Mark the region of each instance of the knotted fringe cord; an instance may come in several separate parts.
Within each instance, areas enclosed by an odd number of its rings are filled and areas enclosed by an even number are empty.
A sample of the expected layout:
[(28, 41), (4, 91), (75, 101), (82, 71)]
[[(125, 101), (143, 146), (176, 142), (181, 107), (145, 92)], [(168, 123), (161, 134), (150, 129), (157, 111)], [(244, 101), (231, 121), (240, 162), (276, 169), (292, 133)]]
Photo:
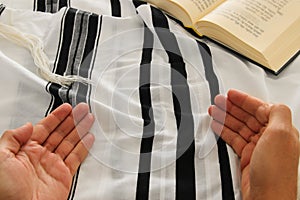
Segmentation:
[(56, 83), (61, 85), (68, 86), (73, 83), (76, 82), (80, 82), (86, 84), (88, 84), (92, 82), (90, 80), (79, 76), (73, 75), (62, 76), (51, 72), (49, 60), (47, 56), (44, 52), (44, 46), (42, 41), (37, 37), (31, 34), (28, 34), (20, 32), (20, 31), (13, 27), (2, 23), (0, 23), (0, 35), (7, 39), (8, 40), (18, 45), (26, 48), (30, 51), (33, 58), (35, 64), (38, 69), (38, 73), (45, 79), (50, 82)]

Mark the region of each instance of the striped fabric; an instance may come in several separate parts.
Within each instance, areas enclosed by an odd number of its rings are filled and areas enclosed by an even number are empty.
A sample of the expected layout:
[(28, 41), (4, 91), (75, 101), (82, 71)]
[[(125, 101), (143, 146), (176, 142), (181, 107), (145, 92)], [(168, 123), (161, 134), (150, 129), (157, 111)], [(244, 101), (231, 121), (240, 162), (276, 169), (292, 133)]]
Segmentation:
[[(98, 42), (98, 38), (100, 26), (100, 18), (98, 15), (82, 11), (75, 9), (69, 8), (65, 10), (63, 17), (58, 50), (57, 51), (57, 56), (54, 64), (53, 73), (64, 75), (78, 75), (86, 78), (90, 78)], [(53, 110), (63, 102), (72, 102), (75, 97), (73, 95), (70, 91), (76, 91), (76, 103), (84, 102), (88, 102), (89, 86), (81, 83), (76, 83), (69, 88), (65, 88), (57, 84), (49, 83), (47, 89), (53, 96), (51, 103), (51, 108), (47, 111), (50, 112)]]
[(88, 103), (96, 117), (96, 122), (92, 130), (97, 138), (88, 158), (75, 175), (68, 200), (107, 199), (135, 199), (139, 200), (156, 199), (190, 199), (222, 199), (227, 200), (240, 199), (239, 183), (235, 169), (236, 159), (223, 141), (215, 136), (210, 130), (207, 109), (213, 99), (220, 91), (220, 83), (215, 72), (209, 47), (205, 44), (188, 37), (184, 30), (159, 10), (140, 1), (118, 0), (108, 0), (104, 3), (110, 9), (110, 14), (93, 13), (69, 6), (75, 4), (80, 5), (79, 1), (47, 1), (35, 0), (33, 10), (54, 13), (50, 16), (55, 20), (60, 31), (52, 34), (59, 34), (54, 42), (58, 47), (47, 54), (52, 55), (53, 73), (64, 75), (79, 75), (92, 80), (90, 85), (75, 83), (68, 87), (50, 83), (45, 84), (46, 90), (51, 96), (48, 108), (45, 108), (47, 114), (65, 101), (74, 105), (80, 102)]
[[(169, 187), (175, 187), (171, 194), (164, 194), (164, 199), (171, 197), (179, 199), (203, 199), (204, 195), (199, 192), (196, 184), (202, 181), (196, 175), (195, 171), (199, 170), (195, 165), (195, 159), (197, 159), (197, 155), (195, 151), (195, 132), (194, 117), (192, 111), (190, 88), (188, 81), (187, 67), (183, 57), (175, 34), (170, 30), (169, 21), (163, 13), (149, 6), (140, 7), (136, 1), (137, 12), (141, 15), (146, 15), (142, 27), (144, 33), (143, 40), (137, 42), (141, 52), (140, 65), (139, 73), (135, 74), (136, 78), (140, 82), (131, 90), (138, 90), (141, 116), (143, 123), (142, 137), (136, 145), (140, 145), (139, 150), (140, 156), (136, 162), (139, 167), (135, 180), (131, 180), (132, 186), (137, 185), (131, 190), (135, 189), (135, 199), (161, 199), (161, 190), (173, 190)], [(162, 177), (157, 177), (156, 172), (152, 171), (153, 154), (155, 143), (161, 142), (156, 139), (157, 132), (156, 123), (155, 115), (159, 115), (153, 107), (152, 81), (153, 66), (155, 51), (154, 42), (160, 42), (165, 55), (165, 61), (170, 64), (169, 87), (173, 94), (167, 100), (173, 107), (172, 113), (174, 119), (173, 122), (176, 128), (172, 134), (172, 140), (177, 140), (174, 144), (175, 163), (169, 173), (173, 171), (174, 181), (172, 185), (160, 185), (167, 188), (152, 189), (157, 178), (161, 182)], [(65, 47), (69, 49), (68, 53), (61, 52), (62, 58), (57, 60), (64, 62), (57, 69), (62, 70), (67, 74), (72, 74), (72, 69), (77, 69), (74, 62), (69, 63), (69, 60), (74, 61), (75, 54), (80, 54), (85, 49), (79, 45), (86, 42), (80, 38), (88, 38), (83, 31), (87, 25), (85, 15), (78, 11), (69, 8), (63, 20), (64, 26), (62, 35), (66, 35), (61, 40), (66, 42)], [(225, 144), (218, 139), (218, 157), (213, 163), (220, 166), (215, 182), (221, 185), (222, 196), (220, 194), (221, 199), (235, 199), (232, 182), (228, 152)], [(206, 79), (210, 85), (211, 100), (219, 92), (218, 81), (214, 73), (207, 48), (204, 44), (197, 43), (194, 41), (188, 41), (194, 44), (198, 51), (198, 56), (203, 58)], [(78, 193), (75, 189), (81, 190), (79, 186), (81, 182), (85, 182), (86, 177), (81, 176), (81, 172), (79, 171), (73, 184), (73, 189), (70, 195), (70, 199), (74, 199)], [(104, 35), (106, 31), (105, 27), (119, 24), (118, 20), (113, 20), (110, 18), (104, 18), (101, 25), (100, 39)], [(121, 9), (119, 1), (113, 0), (111, 4), (112, 15), (116, 17), (121, 17)], [(91, 98), (86, 92), (71, 88), (71, 94), (87, 98), (79, 101), (86, 101)], [(115, 34), (122, 34), (122, 30), (110, 30)], [(119, 160), (125, 159), (118, 156), (111, 155), (114, 159)], [(113, 195), (110, 197), (103, 195), (103, 198), (119, 199)], [(103, 67), (102, 62), (97, 62), (94, 65)], [(68, 36), (67, 34), (78, 33), (78, 35)], [(113, 51), (118, 51), (118, 47), (114, 46)], [(128, 101), (129, 96), (123, 100)], [(63, 55), (69, 56), (63, 59)], [(116, 53), (115, 57), (121, 56)], [(77, 52), (70, 53), (72, 50)], [(99, 50), (101, 51), (101, 42)], [(124, 196), (130, 196), (130, 193)], [(112, 93), (115, 91), (107, 91)], [(117, 172), (110, 172), (113, 174)]]
[(34, 9), (35, 11), (48, 12), (53, 13), (57, 12), (63, 7), (69, 6), (70, 4), (70, 0), (35, 0), (34, 3)]

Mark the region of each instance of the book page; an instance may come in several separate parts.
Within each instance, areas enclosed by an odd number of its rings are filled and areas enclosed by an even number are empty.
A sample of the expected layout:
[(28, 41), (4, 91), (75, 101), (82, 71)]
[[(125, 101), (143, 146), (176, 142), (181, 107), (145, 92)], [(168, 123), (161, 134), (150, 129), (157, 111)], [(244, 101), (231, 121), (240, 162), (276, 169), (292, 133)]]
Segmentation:
[[(170, 1), (182, 6), (190, 16), (193, 22), (195, 22), (197, 21), (205, 15), (210, 12), (215, 8), (226, 0), (170, 0)], [(165, 1), (163, 0), (158, 0), (162, 3)]]
[(240, 1), (232, 0), (227, 0), (227, 1), (214, 10), (202, 19), (205, 20), (219, 24), (219, 25), (248, 43), (253, 46), (255, 46), (262, 51), (273, 41), (280, 36), (283, 32), (287, 30), (290, 25), (297, 21), (300, 17), (300, 0), (238, 0)]

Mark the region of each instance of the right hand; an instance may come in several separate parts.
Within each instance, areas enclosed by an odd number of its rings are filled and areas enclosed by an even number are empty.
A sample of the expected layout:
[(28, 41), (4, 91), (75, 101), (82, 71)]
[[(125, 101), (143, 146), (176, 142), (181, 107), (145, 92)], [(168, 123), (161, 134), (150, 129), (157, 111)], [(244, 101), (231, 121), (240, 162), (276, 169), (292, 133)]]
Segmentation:
[(292, 123), (291, 111), (286, 105), (274, 105), (268, 104), (258, 99), (241, 92), (234, 90), (229, 90), (227, 98), (221, 95), (217, 96), (214, 101), (216, 105), (209, 108), (209, 113), (213, 118), (212, 128), (216, 134), (220, 135), (223, 140), (230, 145), (241, 159), (242, 183), (242, 194), (244, 200), (252, 199), (275, 200), (291, 200), (296, 199), (297, 193), (298, 164), (299, 160), (299, 134)]

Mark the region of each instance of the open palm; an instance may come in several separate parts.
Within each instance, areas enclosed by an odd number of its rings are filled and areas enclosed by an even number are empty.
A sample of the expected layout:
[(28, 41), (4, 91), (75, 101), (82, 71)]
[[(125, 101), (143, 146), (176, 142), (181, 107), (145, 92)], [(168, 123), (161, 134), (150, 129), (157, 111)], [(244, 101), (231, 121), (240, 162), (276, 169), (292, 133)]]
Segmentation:
[(220, 95), (215, 98), (215, 105), (209, 108), (209, 114), (213, 117), (212, 128), (216, 134), (220, 135), (223, 140), (232, 147), (241, 160), (242, 182), (242, 188), (243, 199), (282, 199), (296, 199), (297, 185), (297, 173), (299, 157), (299, 142), (298, 140), (299, 134), (292, 124), (291, 111), (284, 105), (270, 105), (258, 99), (241, 92), (234, 90), (229, 90), (227, 97)]
[(72, 178), (80, 164), (85, 158), (94, 140), (93, 135), (88, 132), (93, 122), (94, 118), (89, 112), (87, 104), (80, 104), (72, 110), (71, 105), (64, 104), (34, 126), (29, 123), (17, 129), (6, 131), (2, 136), (0, 142), (0, 199), (12, 199), (16, 200), (21, 199), (37, 199), (42, 200), (57, 199), (62, 200), (67, 199), (69, 191), (71, 186)]

